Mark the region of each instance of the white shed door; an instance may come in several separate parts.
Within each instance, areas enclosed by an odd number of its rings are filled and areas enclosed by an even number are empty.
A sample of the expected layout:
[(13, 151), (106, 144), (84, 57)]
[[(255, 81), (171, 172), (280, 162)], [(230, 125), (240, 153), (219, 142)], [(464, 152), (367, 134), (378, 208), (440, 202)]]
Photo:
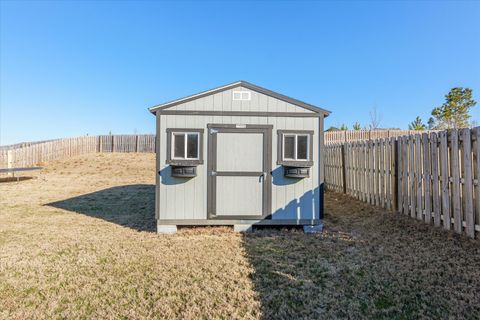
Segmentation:
[(209, 131), (209, 159), (208, 204), (209, 218), (238, 219), (261, 218), (269, 214), (271, 185), (271, 153), (268, 149), (272, 146), (270, 140), (272, 130), (264, 126), (249, 126), (245, 128), (237, 128), (232, 125), (224, 125), (220, 127), (212, 126)]

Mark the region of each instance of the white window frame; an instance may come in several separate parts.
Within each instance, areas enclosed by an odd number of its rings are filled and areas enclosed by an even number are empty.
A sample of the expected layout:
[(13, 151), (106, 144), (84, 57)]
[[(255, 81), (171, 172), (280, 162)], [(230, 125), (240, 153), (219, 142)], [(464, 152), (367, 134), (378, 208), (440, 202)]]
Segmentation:
[[(310, 136), (309, 134), (299, 133), (286, 133), (281, 136), (283, 136), (282, 141), (282, 152), (283, 150), (282, 159), (284, 161), (306, 161), (304, 162), (310, 161), (309, 156), (310, 158), (310, 147), (311, 141)], [(307, 137), (307, 151), (306, 149), (307, 158), (305, 159), (298, 159), (298, 147), (297, 149), (298, 143), (298, 138), (299, 136), (303, 136)], [(295, 158), (294, 159), (285, 157), (285, 138), (287, 137), (291, 137), (293, 136), (295, 137), (294, 142), (294, 154)]]
[[(200, 136), (199, 132), (172, 132), (171, 142), (171, 159), (174, 160), (199, 160), (200, 152)], [(188, 139), (188, 135), (196, 135), (197, 137), (197, 157), (193, 158), (187, 157), (188, 153), (187, 152)], [(184, 136), (184, 157), (175, 157), (175, 136)]]
[(251, 100), (251, 92), (249, 91), (233, 91), (232, 95), (232, 99), (235, 101), (247, 101)]

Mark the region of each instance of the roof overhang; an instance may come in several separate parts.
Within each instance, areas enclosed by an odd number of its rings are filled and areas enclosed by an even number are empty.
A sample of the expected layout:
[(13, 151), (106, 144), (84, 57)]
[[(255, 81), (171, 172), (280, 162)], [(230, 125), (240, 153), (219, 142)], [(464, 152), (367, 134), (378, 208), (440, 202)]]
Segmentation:
[(323, 114), (326, 118), (331, 112), (327, 110), (304, 102), (281, 94), (256, 85), (250, 83), (245, 81), (238, 81), (233, 83), (205, 91), (192, 95), (179, 99), (150, 107), (148, 110), (154, 114), (158, 111), (164, 110), (174, 106), (210, 95), (227, 90), (238, 87), (243, 87), (272, 97), (292, 104), (306, 109), (316, 113)]

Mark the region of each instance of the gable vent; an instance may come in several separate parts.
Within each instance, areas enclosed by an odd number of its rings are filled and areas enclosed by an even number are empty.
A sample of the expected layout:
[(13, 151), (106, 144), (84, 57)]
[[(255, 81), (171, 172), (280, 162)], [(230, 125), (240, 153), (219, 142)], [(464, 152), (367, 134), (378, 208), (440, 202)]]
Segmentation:
[(251, 100), (251, 92), (249, 91), (233, 91), (233, 100), (238, 100), (242, 101)]

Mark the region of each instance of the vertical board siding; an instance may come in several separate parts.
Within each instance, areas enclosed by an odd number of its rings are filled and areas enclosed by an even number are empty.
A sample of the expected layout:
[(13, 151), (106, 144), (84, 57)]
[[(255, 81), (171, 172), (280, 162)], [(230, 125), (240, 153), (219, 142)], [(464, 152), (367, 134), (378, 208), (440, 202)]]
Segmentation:
[[(342, 193), (346, 182), (345, 193), (365, 202), (405, 214), (433, 225), (464, 234), (472, 238), (477, 237), (480, 230), (480, 190), (479, 181), (480, 163), (479, 154), (480, 144), (479, 140), (480, 126), (472, 129), (456, 129), (405, 136), (361, 141), (339, 143), (326, 146), (325, 155), (325, 188)], [(341, 150), (345, 150), (345, 156), (343, 159)]]
[[(161, 125), (160, 140), (160, 146), (166, 145), (166, 128), (204, 128), (204, 164), (197, 166), (197, 177), (188, 181), (184, 179), (170, 177), (170, 166), (166, 164), (166, 147), (161, 147), (159, 151), (159, 160), (158, 164), (161, 172), (161, 180), (159, 186), (160, 199), (159, 204), (159, 219), (174, 219), (178, 220), (187, 219), (203, 220), (207, 219), (207, 164), (209, 133), (207, 129), (207, 124), (251, 124), (272, 125), (272, 144), (270, 148), (273, 156), (271, 160), (273, 180), (272, 189), (272, 219), (319, 219), (319, 196), (320, 178), (318, 171), (320, 153), (319, 148), (320, 140), (318, 136), (320, 125), (318, 118), (251, 117), (239, 116), (224, 117), (216, 116), (195, 116), (161, 115), (160, 120)], [(297, 180), (288, 179), (283, 176), (283, 167), (277, 164), (277, 130), (314, 130), (312, 143), (314, 166), (310, 168), (310, 177)], [(275, 100), (271, 100), (268, 105), (276, 104)], [(235, 105), (242, 101), (231, 101)]]
[[(312, 111), (304, 108), (249, 89), (241, 86), (235, 88), (212, 94), (170, 107), (169, 110), (188, 111), (241, 111), (264, 112), (282, 112), (305, 113), (313, 113)], [(251, 95), (251, 100), (233, 100), (233, 91), (249, 91)], [(247, 120), (249, 117), (243, 117), (242, 122), (246, 121), (251, 124), (254, 122)], [(253, 116), (253, 121), (257, 121), (257, 118)], [(227, 117), (227, 122), (232, 123)]]

